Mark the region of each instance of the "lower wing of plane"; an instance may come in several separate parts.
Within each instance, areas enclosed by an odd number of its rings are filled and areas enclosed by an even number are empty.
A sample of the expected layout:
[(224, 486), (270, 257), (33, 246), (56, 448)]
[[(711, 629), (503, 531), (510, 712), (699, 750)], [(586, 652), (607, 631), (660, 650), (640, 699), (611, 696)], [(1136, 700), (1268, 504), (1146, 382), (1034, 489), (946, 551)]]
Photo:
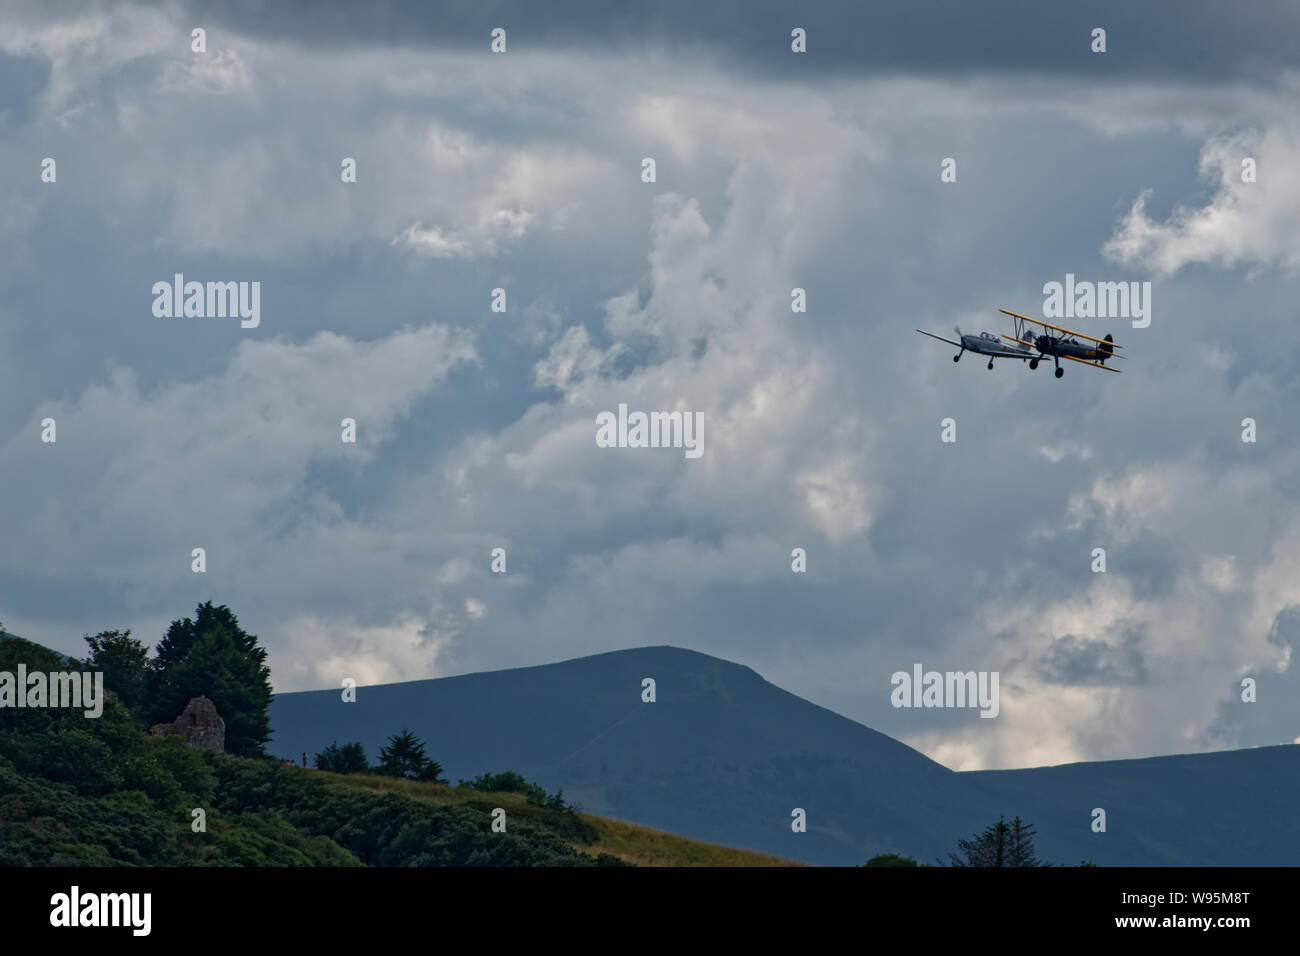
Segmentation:
[(1060, 358), (1068, 359), (1076, 362), (1120, 374), (1122, 372), (1118, 369), (1109, 367), (1097, 362), (1092, 362), (1066, 355), (1061, 355)]
[(980, 353), (992, 357), (997, 357), (1023, 359), (1027, 360), (1035, 358), (1037, 356), (1021, 351), (1004, 350), (994, 351), (984, 351)]

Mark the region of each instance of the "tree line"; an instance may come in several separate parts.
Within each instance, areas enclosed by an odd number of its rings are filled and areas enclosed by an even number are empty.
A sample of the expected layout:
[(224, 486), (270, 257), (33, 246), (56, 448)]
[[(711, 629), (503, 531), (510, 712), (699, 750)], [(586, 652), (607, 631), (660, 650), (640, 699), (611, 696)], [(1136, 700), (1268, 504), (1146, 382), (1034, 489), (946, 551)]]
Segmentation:
[(172, 621), (151, 658), (147, 647), (127, 630), (106, 630), (84, 638), (91, 651), (83, 663), (87, 669), (104, 673), (105, 686), (117, 696), (134, 719), (144, 727), (174, 721), (192, 697), (208, 696), (226, 723), (225, 751), (238, 756), (261, 756), (270, 735), (268, 708), (272, 695), (267, 654), (255, 635), (246, 633), (229, 607), (206, 602), (197, 606), (195, 616)]
[[(404, 727), (399, 733), (392, 735), (380, 750), (378, 764), (369, 764), (362, 742), (350, 742), (341, 745), (336, 741), (314, 756), (315, 769), (342, 774), (374, 774), (434, 783), (447, 783), (442, 778), (442, 765), (427, 756), (425, 742)], [(511, 792), (523, 794), (530, 805), (563, 811), (578, 811), (577, 807), (565, 800), (562, 789), (551, 795), (538, 784), (527, 780), (518, 772), (507, 770), (496, 774), (486, 773), (469, 780), (461, 779), (457, 786), (484, 792)]]
[[(1055, 865), (1040, 860), (1034, 848), (1035, 828), (1017, 816), (1009, 824), (1003, 817), (972, 838), (958, 840), (958, 853), (948, 853), (948, 865), (955, 867), (1046, 867)], [(928, 866), (912, 858), (893, 853), (874, 856), (863, 865), (870, 867), (905, 867)], [(1097, 865), (1084, 860), (1079, 866), (1090, 867)]]

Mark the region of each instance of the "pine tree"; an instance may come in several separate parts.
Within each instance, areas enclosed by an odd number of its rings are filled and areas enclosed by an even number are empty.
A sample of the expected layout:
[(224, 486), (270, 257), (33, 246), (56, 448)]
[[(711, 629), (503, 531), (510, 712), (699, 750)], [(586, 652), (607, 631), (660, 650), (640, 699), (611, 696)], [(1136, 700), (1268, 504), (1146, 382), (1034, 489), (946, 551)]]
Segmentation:
[(401, 732), (390, 737), (388, 745), (380, 749), (380, 760), (376, 769), (383, 775), (433, 782), (437, 782), (441, 776), (442, 766), (426, 757), (425, 743), (404, 727)]
[(987, 827), (982, 834), (971, 840), (958, 840), (959, 848), (965, 859), (955, 854), (949, 854), (951, 865), (961, 867), (1018, 867), (1047, 865), (1038, 860), (1033, 849), (1034, 828), (1017, 817), (1009, 825), (1001, 816), (997, 824)]
[(1017, 816), (1012, 822), (1009, 835), (1009, 841), (1006, 866), (1025, 867), (1034, 867), (1046, 865), (1037, 859), (1033, 846), (1033, 839), (1036, 834), (1032, 825), (1025, 823)]

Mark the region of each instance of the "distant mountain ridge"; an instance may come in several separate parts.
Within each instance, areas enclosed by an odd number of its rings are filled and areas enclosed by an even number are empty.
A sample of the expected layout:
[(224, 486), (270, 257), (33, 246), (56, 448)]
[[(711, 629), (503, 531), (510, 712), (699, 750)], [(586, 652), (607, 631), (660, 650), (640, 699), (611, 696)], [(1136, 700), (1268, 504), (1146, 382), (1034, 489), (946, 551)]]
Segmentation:
[[(361, 741), (372, 760), (392, 733), (404, 726), (423, 737), (450, 779), (512, 768), (598, 813), (692, 837), (824, 865), (855, 865), (878, 853), (899, 852), (932, 863), (1000, 816), (1019, 816), (1037, 825), (1040, 858), (1075, 866), (1084, 858), (1102, 865), (1295, 865), (1300, 859), (1300, 748), (1288, 746), (1006, 771), (955, 772), (885, 735), (788, 693), (741, 665), (680, 648), (661, 646), (618, 651), (546, 665), (358, 688), (356, 703), (343, 703), (340, 689), (278, 694), (271, 705), (272, 753), (291, 758), (313, 755), (332, 742)], [(807, 810), (808, 832), (791, 832), (792, 809)], [(1106, 809), (1107, 833), (1091, 832), (1092, 809)], [(641, 703), (641, 680), (655, 679), (656, 703)]]

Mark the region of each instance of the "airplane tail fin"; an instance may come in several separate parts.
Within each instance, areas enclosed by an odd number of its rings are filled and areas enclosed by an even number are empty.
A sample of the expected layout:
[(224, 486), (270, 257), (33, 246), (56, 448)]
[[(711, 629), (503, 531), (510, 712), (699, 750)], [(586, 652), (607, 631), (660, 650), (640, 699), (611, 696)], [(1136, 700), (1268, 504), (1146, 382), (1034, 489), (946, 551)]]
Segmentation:
[(1114, 354), (1113, 337), (1109, 332), (1105, 337), (1104, 341), (1097, 350), (1101, 353), (1100, 362), (1103, 363)]

